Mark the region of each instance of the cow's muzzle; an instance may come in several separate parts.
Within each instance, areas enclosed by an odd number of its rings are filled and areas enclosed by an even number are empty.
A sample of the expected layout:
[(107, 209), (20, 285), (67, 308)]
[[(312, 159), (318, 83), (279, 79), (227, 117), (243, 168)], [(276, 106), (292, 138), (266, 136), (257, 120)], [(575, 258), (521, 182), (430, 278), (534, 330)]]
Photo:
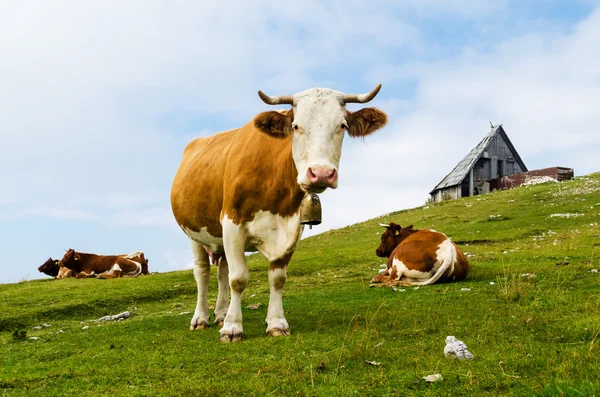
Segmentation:
[(307, 189), (314, 190), (329, 188), (333, 188), (337, 187), (338, 173), (336, 169), (331, 167), (323, 166), (312, 166), (307, 169), (306, 174), (306, 181), (308, 182), (305, 186)]

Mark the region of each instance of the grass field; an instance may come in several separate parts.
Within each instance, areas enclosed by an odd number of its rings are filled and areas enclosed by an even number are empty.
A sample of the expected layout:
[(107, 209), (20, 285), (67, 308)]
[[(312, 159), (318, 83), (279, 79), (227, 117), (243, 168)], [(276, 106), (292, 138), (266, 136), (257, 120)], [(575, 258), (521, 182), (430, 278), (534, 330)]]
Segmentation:
[[(531, 186), (477, 197), (455, 200), (390, 214), (301, 241), (290, 266), (283, 300), (292, 335), (283, 339), (264, 337), (268, 294), (267, 263), (257, 255), (250, 258), (250, 283), (244, 295), (244, 341), (236, 344), (220, 344), (218, 328), (189, 332), (189, 322), (195, 306), (196, 288), (191, 271), (155, 274), (134, 279), (99, 280), (93, 279), (41, 280), (0, 286), (0, 395), (121, 395), (144, 396), (167, 395), (374, 395), (378, 396), (433, 395), (552, 395), (585, 396), (600, 395), (600, 274), (590, 270), (600, 268), (600, 172), (568, 182)], [(471, 271), (465, 282), (399, 289), (369, 288), (369, 280), (384, 262), (374, 254), (382, 230), (376, 222), (391, 222), (443, 231), (470, 254)], [(465, 342), (476, 359), (462, 362), (444, 357), (445, 338), (450, 334)], [(99, 324), (90, 320), (127, 310), (134, 314), (122, 322)], [(429, 384), (420, 378), (433, 373), (441, 373), (444, 380)], [(212, 269), (210, 297), (213, 303), (216, 297), (216, 269)], [(12, 335), (15, 330), (27, 331), (24, 340)], [(52, 326), (38, 330), (31, 327), (47, 322)], [(368, 365), (365, 361), (377, 361), (381, 366)], [(245, 308), (252, 304), (261, 304), (257, 309)]]

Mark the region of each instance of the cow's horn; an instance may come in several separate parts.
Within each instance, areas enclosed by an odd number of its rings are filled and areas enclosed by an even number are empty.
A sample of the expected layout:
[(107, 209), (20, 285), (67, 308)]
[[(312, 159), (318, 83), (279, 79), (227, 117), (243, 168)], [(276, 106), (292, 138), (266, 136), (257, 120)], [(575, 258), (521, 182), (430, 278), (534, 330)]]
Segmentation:
[(344, 94), (343, 99), (343, 103), (365, 103), (370, 101), (377, 95), (381, 88), (381, 84), (378, 84), (371, 92), (362, 94)]
[(378, 225), (382, 227), (387, 228), (391, 225), (387, 224), (378, 223)]
[(291, 95), (279, 96), (269, 96), (265, 94), (260, 90), (258, 92), (259, 97), (261, 98), (263, 102), (270, 105), (287, 104), (293, 104), (293, 96)]

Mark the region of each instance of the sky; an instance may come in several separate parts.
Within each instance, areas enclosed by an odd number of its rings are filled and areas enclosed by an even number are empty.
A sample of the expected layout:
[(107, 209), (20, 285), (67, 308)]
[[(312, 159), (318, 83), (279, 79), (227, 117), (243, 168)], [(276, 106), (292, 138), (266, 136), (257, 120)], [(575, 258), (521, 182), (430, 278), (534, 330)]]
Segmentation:
[(326, 87), (349, 93), (365, 93), (381, 82), (382, 92), (367, 106), (376, 106), (389, 114), (388, 126), (363, 140), (345, 137), (337, 189), (322, 193), (323, 223), (304, 234), (311, 235), (426, 203), (429, 191), (489, 132), (489, 122), (502, 125), (529, 169), (562, 166), (574, 168), (576, 176), (600, 171), (600, 1), (584, 0), (493, 1), (439, 0), (304, 1), (291, 3), (272, 0), (214, 2), (206, 1), (109, 0), (97, 1), (24, 1), (0, 3), (0, 253), (0, 284), (47, 277), (36, 270), (49, 257), (60, 258), (69, 247), (82, 252), (112, 254), (145, 251), (151, 271), (163, 272), (190, 268), (193, 260), (188, 240), (173, 219), (169, 199), (171, 184), (186, 144), (192, 139), (242, 125), (269, 108), (256, 96), (259, 89), (270, 95), (292, 94), (313, 87)]

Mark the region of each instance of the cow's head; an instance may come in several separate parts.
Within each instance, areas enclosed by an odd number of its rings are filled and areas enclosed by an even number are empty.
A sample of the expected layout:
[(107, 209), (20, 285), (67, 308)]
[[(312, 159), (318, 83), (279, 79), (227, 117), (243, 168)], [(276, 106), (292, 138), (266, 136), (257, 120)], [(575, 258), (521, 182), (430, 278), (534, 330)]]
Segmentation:
[(50, 257), (45, 263), (38, 267), (38, 271), (53, 277), (55, 277), (58, 275), (60, 267), (58, 263), (59, 263), (59, 260), (54, 260)]
[(380, 246), (376, 250), (376, 255), (379, 257), (389, 257), (397, 246), (406, 238), (418, 230), (413, 229), (413, 225), (402, 228), (401, 225), (392, 222), (388, 224), (378, 224), (386, 229), (382, 234)]
[(351, 137), (363, 137), (371, 134), (382, 127), (387, 123), (387, 114), (375, 108), (364, 108), (355, 112), (348, 111), (345, 106), (348, 103), (365, 103), (371, 101), (379, 91), (382, 85), (378, 85), (373, 91), (365, 94), (346, 94), (326, 88), (313, 88), (290, 96), (268, 96), (259, 91), (259, 95), (264, 102), (271, 105), (284, 104), (293, 105), (290, 112), (269, 111), (261, 113), (255, 117), (254, 123), (257, 129), (271, 136), (282, 138), (292, 135), (292, 155), (298, 174), (297, 182), (304, 191), (320, 193), (327, 188), (336, 188), (338, 183), (338, 172), (343, 140), (346, 130)]
[(68, 249), (62, 259), (58, 262), (61, 267), (65, 267), (69, 269), (75, 270), (78, 268), (78, 264), (81, 258), (79, 254), (72, 249)]

